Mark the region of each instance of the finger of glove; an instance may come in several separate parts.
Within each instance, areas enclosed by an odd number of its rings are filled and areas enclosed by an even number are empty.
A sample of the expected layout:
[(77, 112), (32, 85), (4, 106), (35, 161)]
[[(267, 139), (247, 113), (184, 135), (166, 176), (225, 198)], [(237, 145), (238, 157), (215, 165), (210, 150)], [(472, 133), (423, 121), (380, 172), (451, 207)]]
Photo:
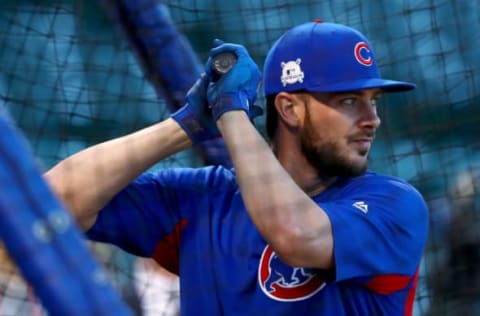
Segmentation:
[(192, 87), (187, 95), (187, 103), (191, 111), (195, 116), (201, 125), (212, 134), (218, 134), (215, 123), (212, 119), (211, 111), (208, 105), (207, 97), (206, 95), (209, 82), (209, 77), (204, 73), (202, 73), (201, 76)]
[[(218, 54), (212, 55), (210, 53), (210, 56), (207, 61), (205, 65), (205, 71), (210, 77), (212, 74), (212, 67), (213, 57), (217, 55)], [(214, 47), (210, 50), (212, 50), (226, 43), (224, 41), (216, 38), (216, 39), (213, 40), (212, 47)]]
[(238, 57), (245, 56), (249, 56), (247, 49), (242, 45), (230, 43), (222, 43), (222, 44), (211, 49), (209, 54), (211, 58), (212, 58), (224, 52), (231, 52), (235, 53)]
[(209, 76), (203, 72), (200, 77), (193, 85), (187, 93), (186, 98), (186, 104), (170, 116), (179, 123), (192, 140), (194, 144), (210, 139), (218, 137), (220, 134), (213, 119), (212, 114), (207, 102), (206, 93), (209, 82)]
[[(229, 43), (225, 43), (222, 41), (217, 39), (213, 42), (215, 47), (211, 49), (209, 54), (210, 56), (207, 61), (205, 65), (205, 71), (211, 78), (213, 80), (214, 75), (212, 71), (212, 64), (215, 57), (220, 54), (226, 52), (231, 52), (235, 54), (239, 58), (242, 56), (249, 56), (248, 52), (244, 46), (236, 44)], [(219, 44), (216, 47), (215, 44)]]
[(207, 97), (210, 104), (213, 104), (218, 96), (222, 94), (229, 93), (244, 92), (247, 96), (249, 101), (253, 103), (256, 97), (257, 88), (260, 81), (261, 74), (259, 68), (249, 56), (241, 56), (237, 61), (229, 72), (224, 75), (216, 83), (210, 83), (207, 92)]
[(207, 95), (207, 90), (210, 82), (209, 77), (206, 73), (202, 73), (200, 78), (197, 80), (196, 87), (196, 102), (194, 110), (198, 116), (202, 124), (209, 130), (211, 134), (219, 135), (219, 132), (214, 121), (213, 122), (211, 111), (208, 104)]

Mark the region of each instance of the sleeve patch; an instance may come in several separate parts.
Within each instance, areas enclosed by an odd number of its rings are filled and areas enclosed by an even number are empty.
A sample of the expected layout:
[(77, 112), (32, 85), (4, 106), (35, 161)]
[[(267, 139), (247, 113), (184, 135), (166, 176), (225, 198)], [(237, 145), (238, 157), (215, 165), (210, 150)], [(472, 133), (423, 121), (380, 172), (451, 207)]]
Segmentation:
[(179, 271), (179, 259), (180, 239), (181, 233), (184, 228), (189, 221), (186, 219), (182, 219), (179, 223), (175, 225), (174, 230), (168, 235), (158, 241), (154, 251), (152, 255), (152, 259), (153, 259), (166, 269), (171, 272), (178, 275)]
[(381, 275), (373, 278), (368, 282), (364, 285), (370, 290), (378, 294), (385, 295), (391, 294), (398, 291), (405, 289), (410, 283), (414, 276), (409, 276), (393, 274), (388, 274), (386, 275)]

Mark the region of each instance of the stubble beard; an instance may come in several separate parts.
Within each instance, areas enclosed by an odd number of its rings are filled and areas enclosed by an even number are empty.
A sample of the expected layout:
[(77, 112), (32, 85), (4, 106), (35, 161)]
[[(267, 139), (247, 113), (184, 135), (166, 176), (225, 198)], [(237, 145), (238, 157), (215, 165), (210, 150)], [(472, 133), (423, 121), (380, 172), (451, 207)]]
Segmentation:
[[(367, 168), (367, 163), (357, 163), (351, 160), (344, 154), (342, 156), (342, 152), (337, 142), (325, 140), (322, 140), (320, 135), (316, 131), (311, 122), (309, 113), (307, 109), (304, 129), (301, 135), (301, 149), (303, 154), (309, 163), (316, 169), (317, 173), (320, 178), (343, 177), (351, 177), (363, 174)], [(358, 154), (367, 155), (367, 152)], [(316, 143), (321, 145), (315, 145)]]

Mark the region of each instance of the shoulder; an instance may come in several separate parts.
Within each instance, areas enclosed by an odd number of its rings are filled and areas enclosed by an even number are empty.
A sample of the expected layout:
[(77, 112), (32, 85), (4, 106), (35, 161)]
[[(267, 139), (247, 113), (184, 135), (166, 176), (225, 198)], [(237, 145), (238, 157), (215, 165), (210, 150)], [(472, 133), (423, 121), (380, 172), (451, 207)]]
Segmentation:
[(164, 186), (173, 186), (184, 187), (193, 186), (198, 188), (205, 187), (215, 187), (236, 186), (236, 178), (233, 170), (222, 166), (205, 166), (207, 167), (191, 168), (183, 167), (159, 169), (155, 171), (147, 172), (143, 174), (134, 181), (139, 184), (147, 182), (154, 182)]
[(390, 213), (401, 214), (406, 217), (411, 216), (425, 220), (428, 216), (428, 207), (421, 193), (410, 183), (398, 177), (376, 173), (371, 171), (368, 171), (362, 175), (356, 177), (339, 179), (336, 187), (332, 188), (333, 194), (332, 198), (358, 201), (362, 201), (378, 209), (382, 209)]
[(414, 219), (420, 223), (424, 223), (428, 221), (428, 207), (422, 194), (411, 184), (405, 180), (398, 177), (376, 173), (368, 170), (364, 175), (352, 179), (348, 185), (350, 189), (356, 191), (356, 196), (365, 196), (371, 205), (379, 209), (383, 209), (386, 213), (395, 214), (395, 217), (401, 217), (408, 221)]
[(388, 194), (396, 194), (405, 195), (403, 194), (414, 196), (423, 199), (421, 193), (411, 184), (405, 180), (398, 177), (388, 175), (380, 174), (372, 171), (368, 171), (362, 175), (357, 177), (351, 178), (345, 180), (345, 187), (351, 190), (372, 192)]

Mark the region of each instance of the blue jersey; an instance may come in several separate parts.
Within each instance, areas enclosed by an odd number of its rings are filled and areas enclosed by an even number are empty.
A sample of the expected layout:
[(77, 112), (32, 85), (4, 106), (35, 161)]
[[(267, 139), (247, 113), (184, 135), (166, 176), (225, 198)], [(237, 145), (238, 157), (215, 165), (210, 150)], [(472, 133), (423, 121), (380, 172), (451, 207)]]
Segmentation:
[(329, 216), (333, 231), (335, 269), (330, 271), (284, 265), (258, 232), (247, 214), (233, 170), (220, 167), (207, 167), (196, 169), (166, 169), (153, 174), (145, 173), (121, 192), (101, 211), (95, 224), (87, 233), (91, 239), (115, 244), (127, 251), (140, 256), (152, 257), (166, 268), (180, 275), (181, 309), (183, 315), (349, 315), (411, 315), (418, 269), (427, 235), (428, 218), (426, 205), (420, 194), (411, 186), (402, 180), (369, 172), (355, 178), (340, 178), (326, 190), (312, 198)]

